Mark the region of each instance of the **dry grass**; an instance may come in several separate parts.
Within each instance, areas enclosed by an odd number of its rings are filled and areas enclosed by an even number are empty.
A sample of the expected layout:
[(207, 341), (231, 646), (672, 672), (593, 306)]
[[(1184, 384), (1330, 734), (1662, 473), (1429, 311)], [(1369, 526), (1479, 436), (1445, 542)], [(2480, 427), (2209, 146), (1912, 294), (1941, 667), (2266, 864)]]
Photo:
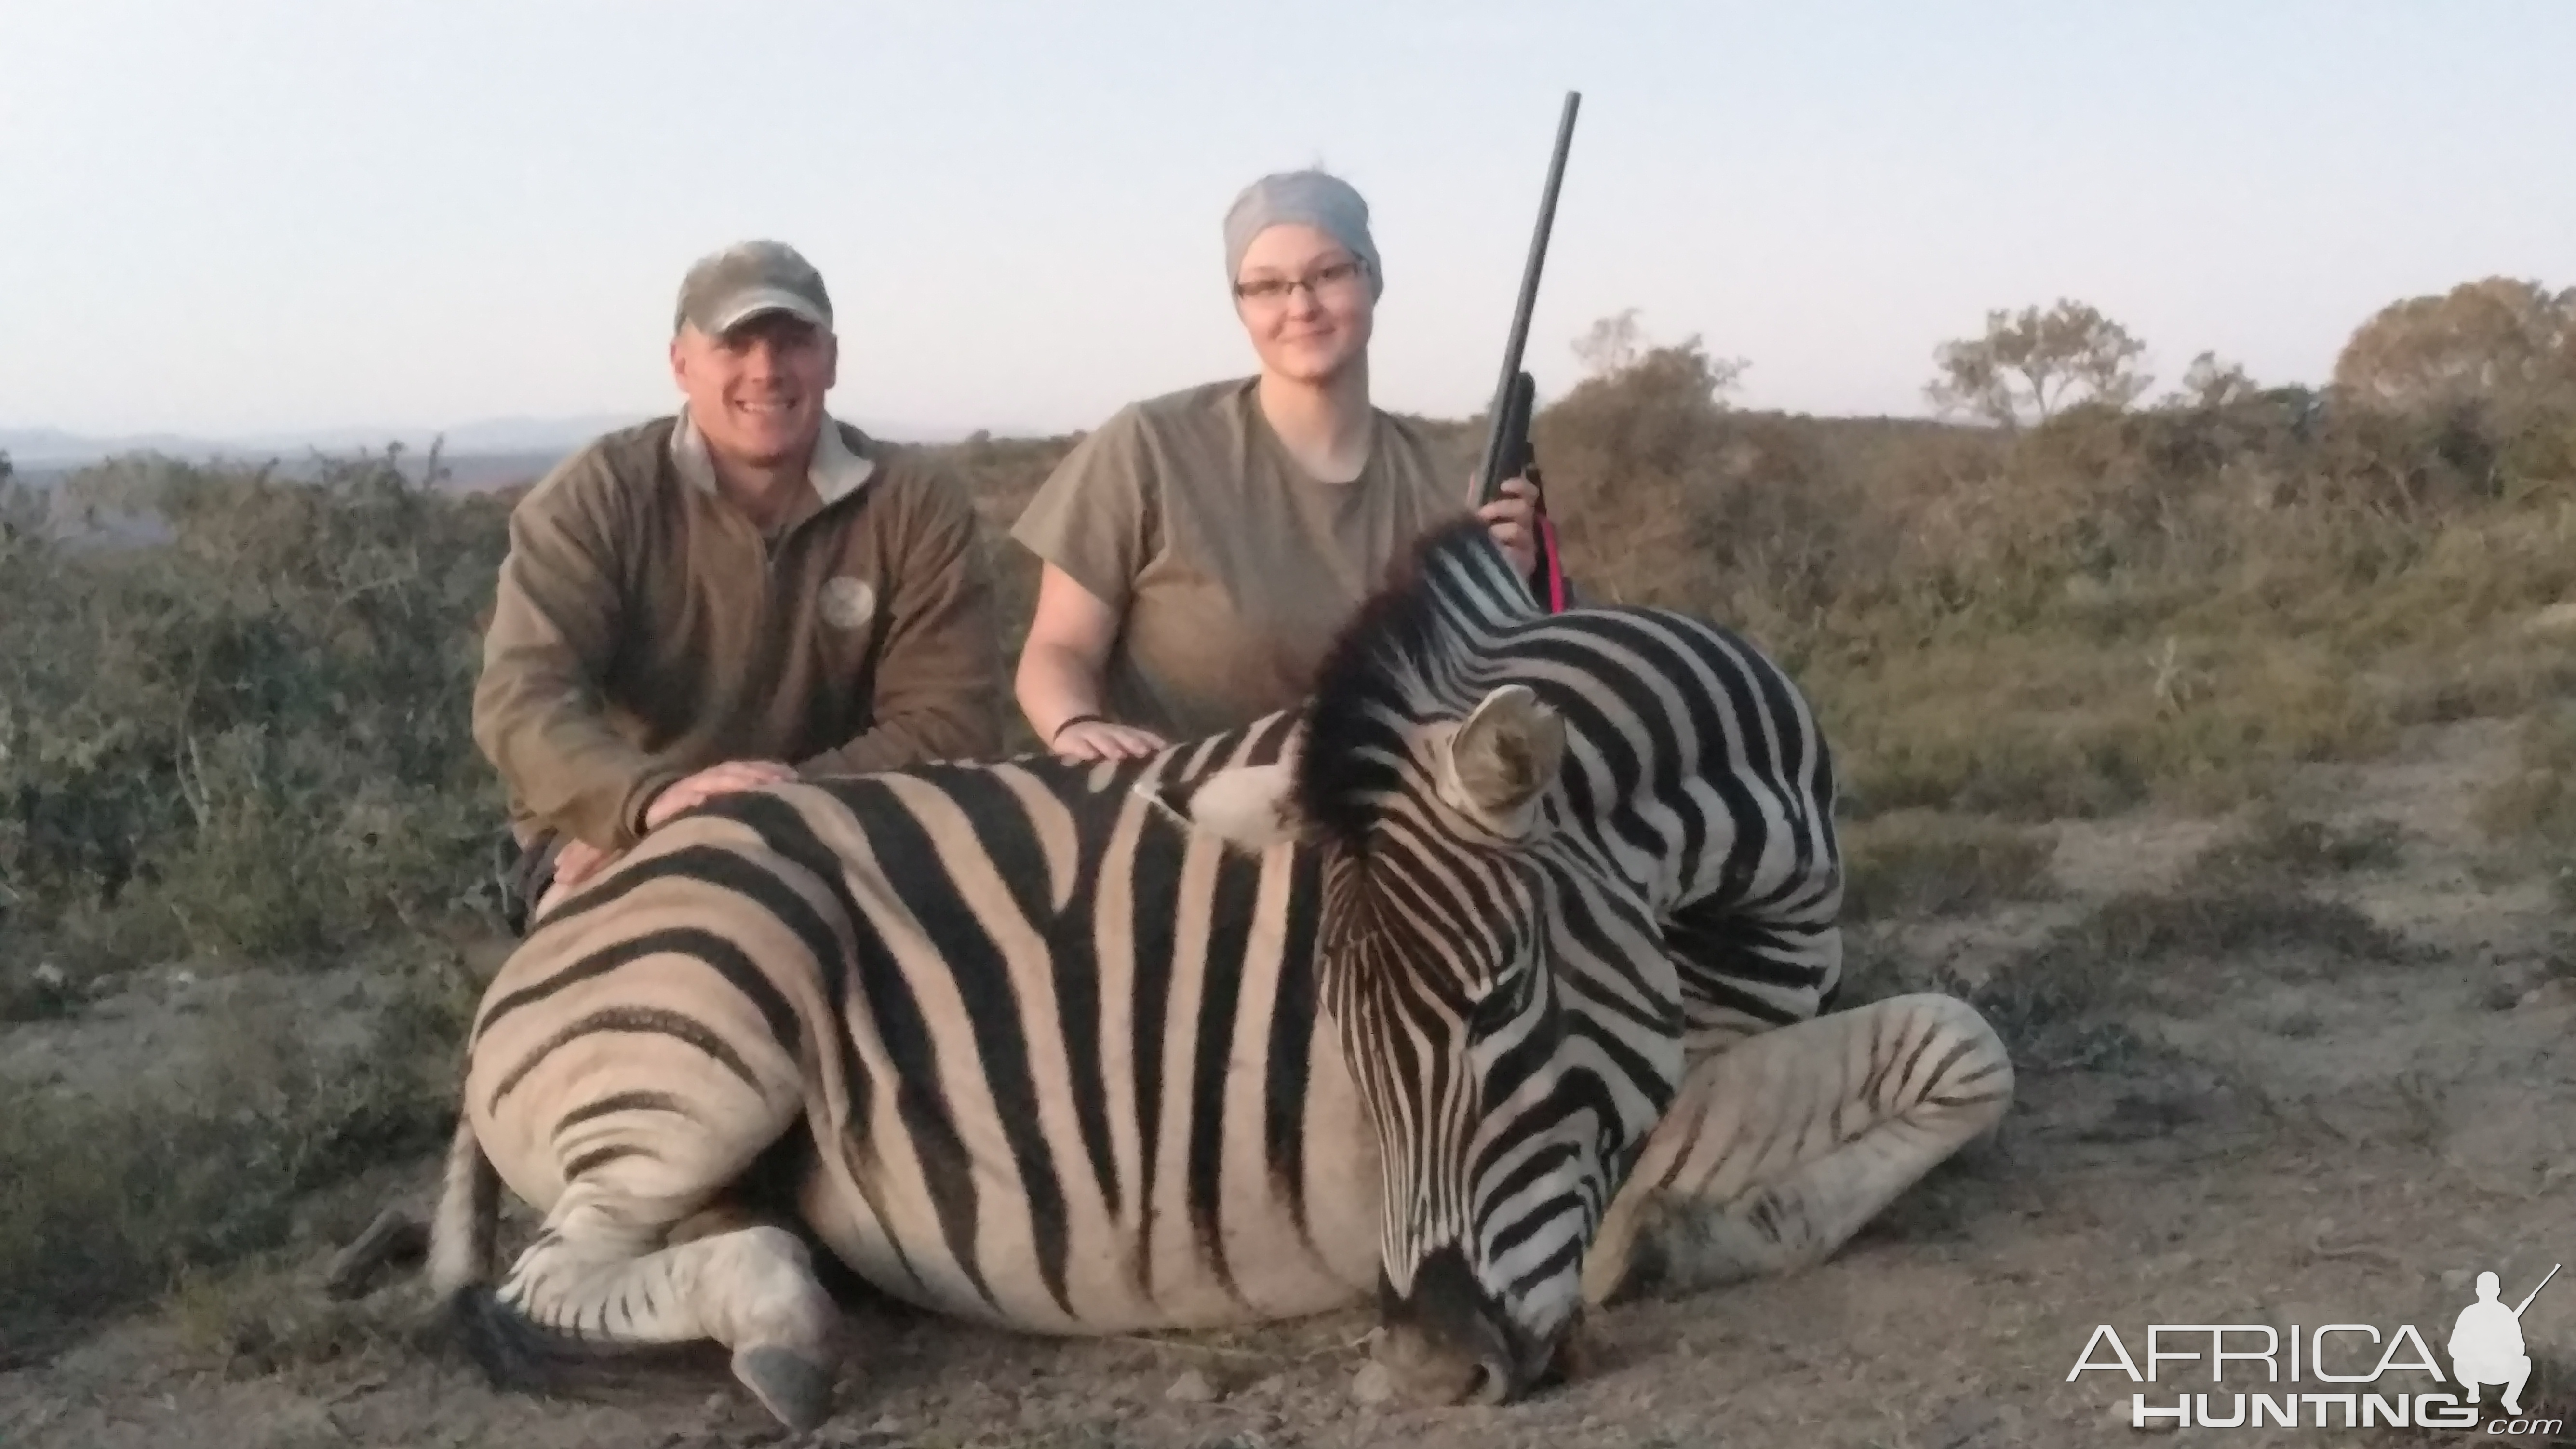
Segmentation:
[[(2419, 958), (2420, 950), (2344, 901), (2323, 898), (2313, 887), (2337, 875), (2385, 867), (2394, 861), (2401, 842), (2393, 826), (2375, 825), (2343, 833), (2271, 806), (2254, 812), (2243, 828), (2199, 855), (2169, 889), (2112, 894), (1972, 984), (1949, 976), (1931, 983), (1977, 1003), (2009, 1042), (2016, 1058), (2043, 1070), (2097, 1063), (2135, 1048), (2136, 1039), (2124, 1020), (2142, 1012), (2196, 1013), (2212, 984), (2230, 968), (2260, 957), (2271, 976), (2332, 969), (2345, 962), (2399, 963)], [(2315, 1031), (2316, 1023), (2281, 1022), (2286, 1036)]]
[(2196, 858), (2184, 884), (2195, 889), (2295, 888), (2317, 880), (2350, 873), (2391, 868), (2400, 860), (2405, 840), (2403, 829), (2393, 821), (2373, 820), (2345, 830), (2296, 813), (2270, 800), (2253, 810), (2238, 831)]
[(2506, 877), (2538, 875), (2548, 879), (2561, 906), (2576, 911), (2576, 706), (2559, 703), (2531, 714), (2521, 725), (2517, 769), (2491, 784), (2473, 806), (2475, 819), (2498, 847), (2498, 873)]
[(0, 1083), (0, 1343), (29, 1346), (170, 1291), (206, 1270), (280, 1248), (317, 1225), (304, 1221), (311, 1194), (381, 1163), (408, 1160), (438, 1147), (451, 1125), (449, 1069), (466, 998), (443, 973), (422, 971), (384, 1006), (358, 1045), (336, 1050), (313, 1045), (275, 1020), (218, 1013), (206, 1021), (208, 1065), (166, 1084), (140, 1082), (97, 1095), (9, 1079)]
[(2576, 633), (2532, 623), (2576, 586), (2576, 514), (2555, 508), (2447, 524), (2414, 549), (2380, 548), (2369, 538), (2301, 537), (2298, 520), (2247, 521), (2276, 537), (2277, 551), (2227, 559), (2100, 579), (2073, 574), (2028, 619), (1982, 617), (1974, 609), (1926, 628), (1911, 623), (1921, 604), (1905, 601), (1825, 629), (1806, 648), (1804, 675), (1837, 735), (1860, 812), (1927, 807), (1978, 812), (2024, 821), (2096, 817), (2149, 803), (2222, 810), (2261, 798), (2285, 767), (2318, 760), (2364, 760), (2384, 755), (2407, 724), (2524, 712), (2576, 688)]
[(2260, 954), (2276, 975), (2303, 959), (2323, 970), (2340, 961), (2396, 962), (2413, 958), (2409, 945), (2350, 906), (2294, 891), (2207, 889), (2119, 895), (2018, 955), (1980, 982), (1934, 982), (1976, 1004), (2004, 1037), (2016, 1061), (2042, 1071), (2095, 1065), (2134, 1049), (2138, 1040), (2128, 1021), (2142, 1011), (2194, 1013), (2214, 972)]
[(2562, 705), (2535, 713), (2523, 722), (2519, 742), (2519, 768), (2510, 776), (2493, 784), (2477, 803), (2477, 822), (2496, 838), (2558, 846), (2576, 844), (2576, 710)]
[(1856, 921), (1898, 917), (1935, 917), (1968, 914), (2005, 902), (2037, 899), (2049, 894), (2050, 844), (2042, 833), (1991, 820), (1918, 810), (1879, 815), (1842, 831), (1848, 872), (1844, 900), (1847, 916)]

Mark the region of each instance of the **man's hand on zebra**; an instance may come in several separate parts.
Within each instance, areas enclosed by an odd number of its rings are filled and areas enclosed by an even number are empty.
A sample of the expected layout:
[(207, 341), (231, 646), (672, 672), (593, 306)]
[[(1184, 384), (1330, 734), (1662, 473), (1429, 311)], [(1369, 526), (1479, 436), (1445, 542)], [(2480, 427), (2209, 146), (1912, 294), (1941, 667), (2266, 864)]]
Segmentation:
[(594, 874), (614, 853), (577, 838), (565, 842), (556, 853), (548, 894), (554, 888), (569, 888)]
[(648, 805), (643, 822), (648, 833), (676, 815), (722, 793), (752, 789), (796, 778), (794, 768), (781, 762), (766, 760), (738, 760), (707, 767), (664, 788)]
[[(794, 768), (778, 761), (726, 761), (689, 775), (662, 790), (649, 804), (643, 821), (647, 832), (658, 828), (674, 816), (715, 796), (734, 791), (752, 789), (796, 777)], [(577, 838), (562, 845), (552, 870), (554, 885), (569, 888), (590, 877), (618, 854)]]

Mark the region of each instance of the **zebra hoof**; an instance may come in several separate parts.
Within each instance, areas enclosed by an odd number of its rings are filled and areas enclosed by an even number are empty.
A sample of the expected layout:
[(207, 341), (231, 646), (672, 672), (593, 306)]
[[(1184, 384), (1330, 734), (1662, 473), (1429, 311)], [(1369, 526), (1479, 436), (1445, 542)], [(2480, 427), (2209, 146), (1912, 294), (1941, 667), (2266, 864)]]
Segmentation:
[(1668, 1244), (1658, 1235), (1641, 1235), (1632, 1247), (1623, 1273), (1607, 1287), (1600, 1302), (1605, 1308), (1660, 1297), (1669, 1284), (1672, 1266)]
[(1607, 1308), (1653, 1296), (1669, 1277), (1672, 1264), (1666, 1236), (1673, 1213), (1664, 1193), (1653, 1193), (1637, 1204), (1624, 1223), (1596, 1246), (1583, 1272), (1583, 1298), (1592, 1308)]
[(834, 1392), (830, 1369), (781, 1346), (748, 1347), (733, 1356), (732, 1369), (735, 1375), (783, 1425), (800, 1434), (817, 1428), (829, 1417)]

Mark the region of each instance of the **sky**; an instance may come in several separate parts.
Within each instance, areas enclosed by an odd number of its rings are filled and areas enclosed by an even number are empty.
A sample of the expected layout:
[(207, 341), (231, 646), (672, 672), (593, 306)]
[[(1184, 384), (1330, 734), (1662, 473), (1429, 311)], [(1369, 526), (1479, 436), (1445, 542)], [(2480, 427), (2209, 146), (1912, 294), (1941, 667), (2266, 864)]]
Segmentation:
[(1936, 345), (1980, 330), (1987, 311), (2078, 297), (2142, 337), (2161, 391), (2205, 348), (2271, 382), (2322, 381), (2350, 330), (2386, 303), (2495, 273), (2575, 286), (2576, 5), (2560, 0), (2159, 0), (2153, 4), (1319, 0), (1279, 7), (1178, 0), (741, 4), (714, 0), (0, 1), (0, 427), (223, 434), (668, 410), (671, 300), (690, 260), (743, 236), (789, 240), (825, 272), (845, 339), (835, 411), (930, 430), (1056, 431), (1091, 427), (1123, 403), (1254, 367), (1224, 284), (1221, 217), (1237, 190), (1265, 172), (1323, 163), (1368, 196), (1387, 276), (1371, 363), (1380, 405), (1464, 417), (1491, 397), (1564, 93), (1583, 97), (1527, 355), (1544, 400), (1580, 378), (1572, 343), (1594, 320), (1634, 306), (1646, 335), (1746, 361), (1740, 404), (1829, 414), (1921, 414)]

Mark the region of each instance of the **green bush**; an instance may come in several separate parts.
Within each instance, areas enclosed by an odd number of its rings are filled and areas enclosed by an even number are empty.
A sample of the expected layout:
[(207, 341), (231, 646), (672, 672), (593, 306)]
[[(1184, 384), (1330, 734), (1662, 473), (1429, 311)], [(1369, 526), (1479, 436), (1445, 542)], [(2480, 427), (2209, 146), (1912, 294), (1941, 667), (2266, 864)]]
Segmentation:
[[(160, 522), (169, 538), (137, 548), (19, 529), (0, 581), (0, 862), (10, 931), (53, 935), (102, 955), (308, 956), (340, 950), (382, 928), (470, 911), (502, 808), (497, 788), (471, 742), (466, 714), (485, 611), (505, 539), (505, 505), (407, 479), (392, 453), (328, 465), (318, 481), (143, 460), (76, 478), (50, 511), (106, 510)], [(13, 512), (23, 521), (38, 510), (22, 495)]]

